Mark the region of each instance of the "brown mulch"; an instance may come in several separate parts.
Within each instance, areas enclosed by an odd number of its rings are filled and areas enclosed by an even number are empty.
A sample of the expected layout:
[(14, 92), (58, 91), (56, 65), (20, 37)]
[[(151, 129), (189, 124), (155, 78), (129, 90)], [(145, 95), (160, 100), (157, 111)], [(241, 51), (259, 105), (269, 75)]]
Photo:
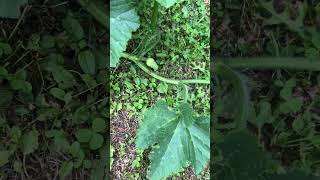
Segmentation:
[[(30, 180), (28, 179), (37, 180), (59, 180), (59, 170), (62, 162), (70, 159), (61, 153), (55, 152), (51, 152), (49, 153), (33, 153), (25, 157), (25, 159), (21, 158), (17, 156), (17, 157), (22, 164), (21, 172), (17, 172), (9, 165), (4, 166), (6, 174), (5, 173), (5, 177), (0, 176), (0, 179), (3, 178), (10, 180)], [(76, 180), (89, 179), (89, 172), (85, 170), (81, 169), (77, 169), (72, 172), (72, 174), (67, 177), (66, 176), (66, 180)]]
[[(146, 165), (139, 168), (135, 170), (132, 166), (132, 162), (136, 157), (136, 151), (135, 147), (134, 142), (128, 142), (135, 137), (138, 126), (138, 120), (132, 117), (129, 117), (129, 111), (120, 111), (115, 117), (111, 118), (111, 145), (116, 149), (113, 155), (114, 161), (112, 165), (111, 174), (112, 179), (119, 180), (125, 179), (129, 178), (125, 175), (132, 175), (138, 173), (140, 177), (144, 177), (146, 173), (147, 169), (147, 164), (141, 163)], [(124, 148), (125, 154), (121, 157), (120, 151), (121, 147), (121, 144), (125, 144)]]

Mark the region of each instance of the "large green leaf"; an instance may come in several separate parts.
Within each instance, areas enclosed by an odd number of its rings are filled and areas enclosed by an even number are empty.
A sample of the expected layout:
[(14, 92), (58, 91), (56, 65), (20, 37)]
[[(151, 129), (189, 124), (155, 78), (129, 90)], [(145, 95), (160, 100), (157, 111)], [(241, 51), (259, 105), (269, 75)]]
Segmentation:
[(238, 180), (259, 180), (263, 177), (261, 177), (267, 166), (268, 159), (269, 159), (267, 155), (258, 144), (256, 138), (252, 136), (246, 131), (234, 131), (227, 135), (222, 143), (217, 144), (218, 149), (221, 151), (223, 158), (227, 168), (221, 171), (220, 170), (219, 179)]
[(159, 179), (173, 174), (190, 164), (194, 168), (196, 173), (200, 173), (208, 162), (210, 155), (210, 141), (209, 136), (210, 126), (208, 117), (196, 117), (191, 107), (189, 104), (184, 103), (180, 105), (178, 113), (169, 110), (167, 104), (163, 101), (158, 101), (154, 106), (145, 113), (144, 119), (139, 128), (136, 143), (137, 147), (141, 149), (145, 149), (155, 144), (159, 144), (159, 148), (154, 149), (150, 156), (151, 164), (148, 174), (149, 179)]
[(266, 18), (264, 22), (265, 26), (266, 25), (285, 24), (289, 29), (293, 31), (298, 33), (303, 36), (304, 19), (306, 15), (307, 10), (307, 6), (303, 3), (297, 6), (297, 17), (294, 19), (291, 18), (290, 5), (289, 7), (290, 2), (288, 1), (284, 1), (285, 5), (284, 9), (282, 12), (278, 13), (274, 7), (273, 5), (274, 1), (259, 0), (260, 5), (265, 9), (272, 15), (270, 18)]
[(137, 30), (140, 25), (139, 24), (139, 17), (136, 12), (135, 10), (128, 1), (129, 0), (111, 0), (110, 23), (111, 28), (110, 31), (110, 40), (111, 44), (110, 51), (111, 56), (110, 63), (110, 67), (115, 67), (117, 64), (122, 53), (126, 49), (127, 43), (131, 38), (131, 34), (132, 32)]
[(27, 1), (28, 0), (0, 0), (0, 17), (9, 18), (18, 18), (20, 15), (20, 6), (24, 5)]
[(161, 4), (163, 6), (167, 8), (168, 8), (173, 5), (180, 0), (157, 0), (157, 2)]

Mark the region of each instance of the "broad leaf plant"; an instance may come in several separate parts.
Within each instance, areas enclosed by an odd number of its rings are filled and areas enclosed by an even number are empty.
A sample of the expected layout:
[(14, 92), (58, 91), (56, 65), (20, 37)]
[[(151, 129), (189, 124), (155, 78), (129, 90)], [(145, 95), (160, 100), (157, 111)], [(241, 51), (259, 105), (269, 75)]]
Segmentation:
[[(179, 172), (183, 168), (191, 166), (198, 175), (203, 170), (209, 161), (210, 155), (210, 124), (209, 117), (199, 116), (193, 112), (192, 106), (187, 103), (181, 103), (177, 109), (171, 110), (165, 102), (160, 100), (144, 114), (144, 118), (139, 127), (136, 142), (137, 148), (144, 150), (150, 147), (154, 147), (149, 158), (151, 162), (146, 178), (153, 180), (159, 180)], [(162, 77), (148, 68), (156, 69), (158, 68), (153, 58), (146, 58), (135, 55), (129, 54), (125, 52), (128, 42), (132, 37), (132, 33), (139, 28), (139, 17), (132, 3), (127, 0), (111, 0), (110, 27), (110, 39), (111, 44), (110, 49), (110, 67), (115, 67), (119, 65), (119, 59), (124, 58), (132, 61), (145, 72), (154, 78), (169, 84), (181, 86), (191, 83), (210, 84), (209, 80), (195, 79), (178, 80)], [(154, 0), (153, 14), (157, 14), (159, 5), (165, 8), (169, 8), (180, 0)], [(153, 16), (151, 21), (153, 27), (157, 17)]]

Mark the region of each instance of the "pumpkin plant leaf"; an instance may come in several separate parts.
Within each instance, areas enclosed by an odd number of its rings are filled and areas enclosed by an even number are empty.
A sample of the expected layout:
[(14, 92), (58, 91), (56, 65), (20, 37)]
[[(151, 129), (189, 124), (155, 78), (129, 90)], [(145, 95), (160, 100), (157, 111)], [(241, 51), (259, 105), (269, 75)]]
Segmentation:
[(20, 7), (28, 2), (26, 1), (28, 0), (0, 0), (0, 17), (7, 18), (18, 18), (20, 15)]
[[(263, 173), (267, 165), (266, 163), (268, 159), (267, 155), (258, 145), (256, 138), (252, 136), (246, 131), (242, 130), (243, 131), (235, 131), (228, 134), (225, 138), (223, 142), (217, 145), (218, 149), (221, 150), (224, 161), (228, 167), (227, 170), (221, 171), (221, 174), (218, 175), (220, 179), (226, 179), (241, 180), (245, 179), (250, 180), (257, 180)], [(232, 174), (230, 174), (228, 170), (231, 170)]]
[(111, 25), (110, 34), (110, 45), (111, 43), (110, 50), (111, 57), (110, 62), (110, 67), (115, 67), (117, 64), (123, 52), (126, 49), (127, 43), (131, 38), (131, 33), (135, 31), (139, 28), (140, 24), (139, 23), (139, 16), (138, 16), (136, 11), (135, 10), (131, 5), (128, 0), (111, 0), (110, 5), (111, 5), (110, 12), (110, 27)]
[[(161, 147), (157, 148), (154, 148), (150, 156), (151, 164), (148, 174), (149, 179), (160, 179), (176, 173), (182, 168), (187, 166), (190, 164), (198, 174), (203, 170), (209, 159), (210, 155), (210, 138), (209, 134), (210, 128), (208, 117), (197, 117), (193, 112), (192, 107), (188, 104), (182, 103), (178, 109), (178, 113), (171, 111), (164, 101), (160, 100), (150, 109), (144, 114), (144, 119), (140, 125), (138, 132), (136, 143), (137, 147), (141, 149), (145, 149), (157, 143)], [(172, 158), (176, 158), (176, 160), (172, 160)]]
[(300, 4), (297, 9), (297, 13), (298, 15), (293, 20), (291, 17), (289, 3), (290, 5), (289, 1), (284, 1), (285, 5), (285, 7), (283, 11), (279, 13), (280, 12), (277, 12), (273, 5), (273, 0), (271, 1), (259, 0), (260, 5), (270, 13), (271, 13), (271, 17), (270, 18), (266, 18), (264, 22), (266, 26), (267, 25), (284, 24), (291, 30), (303, 36), (304, 19), (306, 15), (306, 8), (305, 4)]

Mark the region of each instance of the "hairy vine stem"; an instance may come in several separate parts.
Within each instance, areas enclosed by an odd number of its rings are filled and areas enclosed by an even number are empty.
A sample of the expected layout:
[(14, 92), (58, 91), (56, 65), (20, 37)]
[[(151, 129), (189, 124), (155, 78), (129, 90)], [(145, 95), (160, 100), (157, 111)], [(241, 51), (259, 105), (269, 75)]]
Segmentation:
[(238, 121), (236, 121), (236, 128), (240, 129), (244, 129), (246, 126), (246, 122), (248, 118), (249, 112), (248, 114), (249, 101), (250, 97), (249, 96), (249, 90), (247, 86), (246, 85), (246, 81), (240, 73), (234, 70), (225, 64), (221, 62), (217, 62), (216, 64), (215, 62), (213, 69), (214, 73), (229, 81), (233, 86), (234, 88), (234, 92), (238, 99), (238, 101), (234, 102), (235, 107), (237, 107), (237, 115)]
[(320, 71), (320, 61), (312, 61), (306, 58), (298, 57), (270, 57), (252, 58), (248, 58), (240, 57), (238, 58), (227, 58), (229, 59), (218, 58), (214, 59), (213, 69), (213, 73), (230, 82), (234, 88), (234, 92), (237, 96), (240, 103), (238, 110), (238, 120), (236, 123), (236, 128), (242, 129), (246, 127), (246, 123), (248, 118), (249, 106), (249, 95), (250, 93), (245, 81), (241, 74), (232, 69), (249, 69), (258, 70), (279, 69), (283, 69), (303, 71)]
[(132, 61), (140, 68), (145, 72), (151, 76), (163, 82), (170, 83), (168, 84), (173, 84), (177, 85), (181, 83), (182, 84), (210, 84), (210, 82), (209, 80), (197, 79), (188, 79), (182, 80), (170, 79), (159, 75), (153, 71), (151, 70), (143, 63), (141, 61), (148, 59), (144, 57), (137, 57), (137, 56), (126, 53), (123, 53), (122, 56), (124, 58)]
[(243, 69), (247, 68), (250, 69), (256, 69), (260, 70), (267, 69), (283, 69), (307, 71), (320, 71), (320, 61), (312, 61), (306, 58), (300, 57), (268, 57), (252, 58), (248, 58), (240, 57), (238, 58), (234, 58), (226, 59), (218, 58), (214, 61), (217, 62), (221, 62), (227, 65), (232, 68), (239, 69)]

